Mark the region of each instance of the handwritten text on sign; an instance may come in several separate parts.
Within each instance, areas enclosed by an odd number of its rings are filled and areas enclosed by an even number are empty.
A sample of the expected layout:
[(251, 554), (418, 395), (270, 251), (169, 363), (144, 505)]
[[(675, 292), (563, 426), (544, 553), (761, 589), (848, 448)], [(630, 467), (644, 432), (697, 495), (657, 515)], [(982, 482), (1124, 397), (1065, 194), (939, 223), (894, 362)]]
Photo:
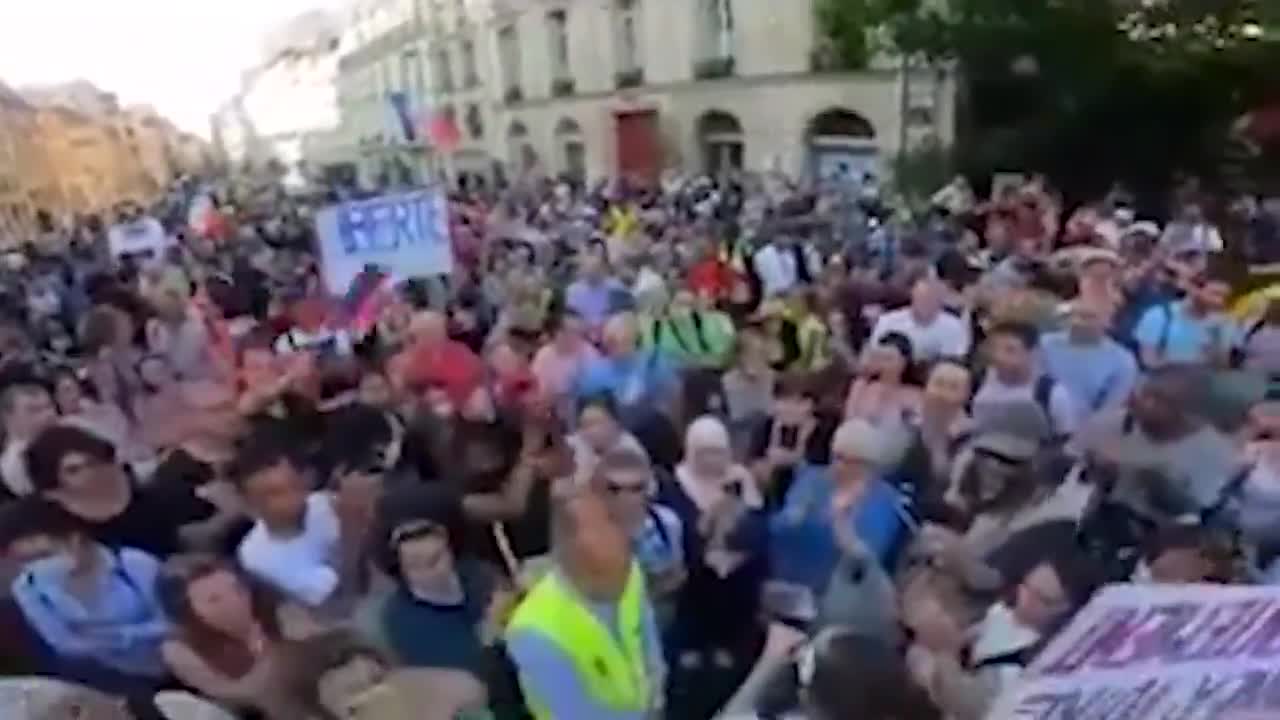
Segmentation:
[(1003, 698), (990, 718), (1032, 720), (1197, 720), (1228, 719), (1237, 713), (1280, 711), (1280, 589), (1259, 587), (1119, 585), (1107, 588), (1038, 656), (1021, 683)]
[(352, 280), (368, 264), (377, 265), (392, 276), (403, 278), (432, 276), (451, 272), (453, 263), (446, 201), (442, 191), (425, 190), (335, 205), (320, 211), (316, 217), (316, 232), (326, 284), (331, 292), (339, 294), (346, 292)]

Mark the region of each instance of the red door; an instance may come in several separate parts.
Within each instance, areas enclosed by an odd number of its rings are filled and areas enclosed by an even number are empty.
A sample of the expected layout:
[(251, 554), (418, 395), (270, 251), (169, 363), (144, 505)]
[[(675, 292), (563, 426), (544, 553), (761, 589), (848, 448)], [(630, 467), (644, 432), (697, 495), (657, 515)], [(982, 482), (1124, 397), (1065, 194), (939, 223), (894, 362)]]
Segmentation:
[(650, 109), (637, 111), (619, 112), (615, 114), (618, 165), (617, 169), (620, 175), (637, 184), (648, 186), (657, 185), (660, 169), (660, 149), (658, 119), (658, 111)]

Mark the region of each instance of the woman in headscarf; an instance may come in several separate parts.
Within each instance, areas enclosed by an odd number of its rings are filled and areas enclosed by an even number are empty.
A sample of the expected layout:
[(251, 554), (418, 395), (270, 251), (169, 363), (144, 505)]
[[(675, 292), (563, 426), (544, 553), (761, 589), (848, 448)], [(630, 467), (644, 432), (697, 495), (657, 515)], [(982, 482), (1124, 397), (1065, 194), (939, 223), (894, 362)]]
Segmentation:
[[(719, 419), (705, 415), (692, 423), (687, 430), (683, 457), (672, 478), (660, 484), (659, 501), (676, 511), (683, 524), (688, 578), (677, 599), (676, 616), (667, 643), (673, 662), (673, 701), (693, 705), (682, 708), (691, 717), (705, 717), (727, 698), (748, 673), (762, 638), (757, 625), (760, 592), (767, 572), (766, 524), (762, 496), (748, 469), (734, 462), (728, 431)], [(687, 696), (697, 686), (697, 697)]]

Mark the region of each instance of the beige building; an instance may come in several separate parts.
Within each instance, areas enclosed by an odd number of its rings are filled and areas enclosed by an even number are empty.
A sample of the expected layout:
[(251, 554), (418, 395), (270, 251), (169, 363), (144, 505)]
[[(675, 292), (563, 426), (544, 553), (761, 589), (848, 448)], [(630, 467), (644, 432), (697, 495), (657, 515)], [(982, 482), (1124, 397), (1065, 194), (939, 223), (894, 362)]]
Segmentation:
[(141, 168), (146, 184), (156, 192), (166, 187), (178, 176), (179, 170), (175, 165), (175, 143), (180, 134), (176, 127), (148, 106), (135, 106), (126, 109), (120, 117), (121, 128), (127, 145)]
[[(521, 2), (494, 0), (484, 18), (491, 72), (484, 88), (495, 109), (487, 144), (489, 152), (513, 171), (534, 170), (599, 178), (620, 173), (651, 180), (667, 168), (712, 172), (733, 168), (783, 171), (796, 176), (882, 174), (888, 161), (900, 148), (931, 139), (946, 144), (953, 140), (954, 88), (950, 75), (932, 70), (913, 72), (907, 79), (894, 63), (859, 72), (827, 71), (820, 62), (821, 35), (810, 0), (551, 0)], [(467, 5), (466, 0), (430, 0), (437, 5)]]
[(33, 190), (36, 205), (56, 212), (105, 212), (126, 201), (144, 202), (154, 196), (156, 188), (150, 186), (123, 135), (114, 122), (95, 118), (63, 106), (52, 106), (37, 109), (35, 141), (41, 144), (48, 160), (48, 172), (40, 186)]
[(32, 201), (31, 190), (43, 165), (42, 159), (36, 156), (39, 148), (30, 142), (35, 119), (35, 109), (18, 94), (5, 86), (0, 85), (0, 246), (16, 242), (35, 228), (35, 207)]

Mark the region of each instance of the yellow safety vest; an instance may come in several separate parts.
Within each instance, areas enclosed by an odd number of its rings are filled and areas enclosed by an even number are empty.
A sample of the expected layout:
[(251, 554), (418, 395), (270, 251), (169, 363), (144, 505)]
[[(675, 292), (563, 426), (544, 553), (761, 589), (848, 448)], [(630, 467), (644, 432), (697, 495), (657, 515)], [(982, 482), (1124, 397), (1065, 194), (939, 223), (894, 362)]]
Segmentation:
[[(651, 689), (644, 644), (644, 612), (646, 593), (643, 574), (633, 562), (619, 605), (618, 619), (621, 627), (621, 645), (612, 632), (586, 607), (578, 594), (566, 586), (557, 572), (548, 573), (536, 584), (516, 609), (507, 627), (508, 640), (513, 633), (532, 630), (545, 636), (569, 657), (584, 688), (598, 704), (620, 712), (644, 712), (650, 708)], [(521, 682), (527, 705), (537, 720), (570, 720), (562, 718), (554, 719), (526, 683)]]

